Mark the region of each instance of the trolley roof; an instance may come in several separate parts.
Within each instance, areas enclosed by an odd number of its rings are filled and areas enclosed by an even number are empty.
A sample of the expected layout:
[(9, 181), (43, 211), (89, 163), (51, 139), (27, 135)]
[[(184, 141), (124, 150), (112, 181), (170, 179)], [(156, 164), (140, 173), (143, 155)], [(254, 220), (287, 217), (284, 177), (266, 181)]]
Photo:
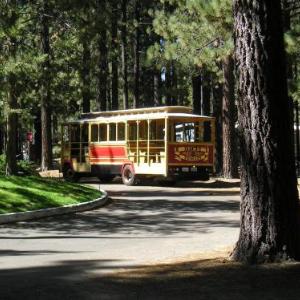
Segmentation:
[(72, 121), (67, 123), (75, 123), (98, 122), (102, 121), (107, 122), (118, 122), (134, 120), (163, 119), (167, 117), (174, 118), (192, 118), (215, 119), (212, 117), (194, 114), (192, 112), (192, 108), (183, 106), (165, 106), (163, 107), (159, 107), (143, 108), (123, 110), (83, 113), (80, 119), (76, 121)]

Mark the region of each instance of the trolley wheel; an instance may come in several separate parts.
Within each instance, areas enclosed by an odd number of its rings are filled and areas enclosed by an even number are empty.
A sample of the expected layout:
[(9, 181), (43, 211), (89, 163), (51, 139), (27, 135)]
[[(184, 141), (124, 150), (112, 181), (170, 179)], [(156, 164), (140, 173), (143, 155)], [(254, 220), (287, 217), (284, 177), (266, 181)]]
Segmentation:
[(98, 177), (101, 182), (104, 183), (109, 183), (116, 177), (114, 176), (108, 176), (102, 177), (100, 176)]
[(136, 176), (134, 172), (133, 167), (130, 165), (125, 165), (122, 171), (122, 180), (125, 185), (130, 186), (134, 185), (136, 182)]
[(77, 182), (79, 179), (79, 174), (74, 171), (69, 165), (65, 165), (63, 169), (63, 176), (65, 180), (72, 182)]

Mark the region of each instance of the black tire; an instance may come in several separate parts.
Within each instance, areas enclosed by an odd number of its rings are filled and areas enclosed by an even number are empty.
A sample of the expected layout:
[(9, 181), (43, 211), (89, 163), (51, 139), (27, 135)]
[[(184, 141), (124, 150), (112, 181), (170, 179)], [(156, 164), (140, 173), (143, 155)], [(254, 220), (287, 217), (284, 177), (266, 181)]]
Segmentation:
[(63, 176), (66, 181), (75, 182), (77, 182), (78, 181), (80, 176), (79, 175), (79, 174), (74, 171), (69, 165), (65, 165), (63, 169)]
[(207, 169), (200, 169), (199, 173), (197, 175), (198, 179), (197, 177), (198, 180), (207, 181), (211, 178), (210, 177), (209, 173)]
[(98, 177), (101, 182), (104, 183), (108, 183), (112, 182), (115, 177), (116, 176), (110, 176), (102, 177), (100, 176)]
[(130, 165), (125, 165), (122, 171), (122, 181), (125, 185), (130, 186), (134, 185), (136, 182), (136, 176), (134, 172), (133, 167)]

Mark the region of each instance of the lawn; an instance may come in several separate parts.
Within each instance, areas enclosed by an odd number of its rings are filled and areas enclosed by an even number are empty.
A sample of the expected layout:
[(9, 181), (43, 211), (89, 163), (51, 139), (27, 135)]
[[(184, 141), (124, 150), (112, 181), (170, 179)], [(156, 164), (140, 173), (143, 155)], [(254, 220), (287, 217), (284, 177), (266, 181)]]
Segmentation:
[(75, 204), (92, 200), (100, 197), (101, 193), (94, 189), (82, 185), (66, 182), (62, 180), (41, 178), (33, 176), (26, 177), (14, 176), (10, 177), (0, 176), (0, 214), (15, 212), (21, 212), (40, 209), (44, 208), (57, 207), (70, 204)]

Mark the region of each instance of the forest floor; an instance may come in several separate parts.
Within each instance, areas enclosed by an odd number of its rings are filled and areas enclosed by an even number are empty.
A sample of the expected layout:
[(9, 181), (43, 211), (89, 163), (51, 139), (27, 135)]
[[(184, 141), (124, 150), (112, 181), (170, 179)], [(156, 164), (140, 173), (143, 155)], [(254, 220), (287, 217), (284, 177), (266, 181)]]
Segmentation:
[[(137, 299), (148, 300), (188, 299), (203, 300), (262, 300), (300, 300), (300, 263), (294, 262), (257, 265), (246, 265), (230, 261), (228, 251), (203, 254), (196, 258), (186, 261), (177, 261), (173, 263), (139, 267), (123, 272), (115, 272), (101, 275), (97, 274), (87, 274), (87, 264), (71, 262), (62, 269), (61, 265), (32, 269), (18, 269), (0, 272), (0, 288), (3, 292), (4, 299), (9, 300), (27, 299), (52, 300), (69, 299), (76, 300), (95, 299), (108, 300)], [(92, 268), (94, 262), (91, 261), (89, 267)], [(87, 276), (77, 276), (83, 273)], [(68, 280), (65, 275), (69, 276)]]
[(99, 282), (110, 291), (103, 294), (108, 296), (100, 299), (202, 299), (227, 300), (231, 299), (244, 300), (262, 299), (283, 300), (295, 300), (300, 298), (300, 262), (277, 263), (258, 265), (247, 265), (230, 261), (229, 258), (230, 252), (224, 251), (224, 252), (203, 254), (197, 258), (188, 261), (176, 262), (172, 264), (164, 264), (145, 267), (127, 272), (116, 273), (104, 278), (98, 278)]
[(92, 200), (100, 197), (101, 193), (97, 190), (82, 185), (74, 184), (60, 180), (43, 178), (35, 176), (9, 176), (11, 177), (0, 176), (0, 214), (17, 212), (30, 211), (44, 208), (57, 207), (70, 204), (75, 204)]

